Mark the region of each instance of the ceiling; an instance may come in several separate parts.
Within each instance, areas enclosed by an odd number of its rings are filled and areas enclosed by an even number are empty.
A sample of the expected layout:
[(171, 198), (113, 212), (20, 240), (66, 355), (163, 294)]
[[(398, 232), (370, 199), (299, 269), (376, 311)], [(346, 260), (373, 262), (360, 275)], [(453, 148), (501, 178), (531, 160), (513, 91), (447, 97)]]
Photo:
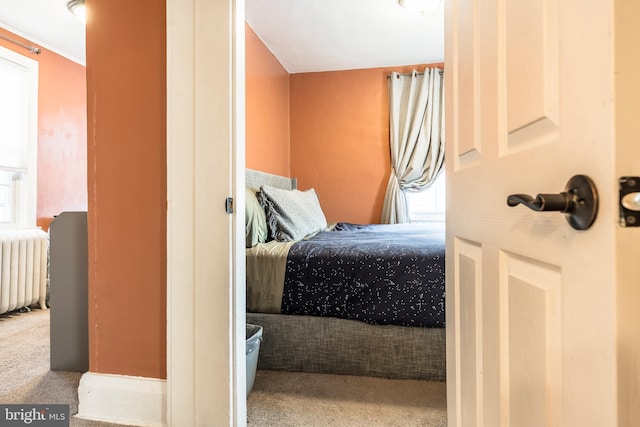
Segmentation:
[(35, 44), (53, 51), (78, 63), (85, 65), (85, 28), (68, 10), (66, 6), (68, 0), (0, 0), (0, 26), (18, 35), (26, 38)]
[(353, 69), (444, 62), (444, 18), (442, 2), (433, 13), (424, 16), (413, 14), (400, 7), (397, 0), (246, 0), (246, 21), (272, 52), (289, 73)]
[[(246, 0), (246, 21), (289, 73), (369, 68), (442, 62), (444, 57), (444, 23), (442, 2), (433, 13), (424, 16), (412, 14), (399, 6), (397, 0)], [(81, 64), (85, 64), (85, 38), (84, 27), (66, 9), (67, 0), (0, 0), (0, 26), (37, 44)]]

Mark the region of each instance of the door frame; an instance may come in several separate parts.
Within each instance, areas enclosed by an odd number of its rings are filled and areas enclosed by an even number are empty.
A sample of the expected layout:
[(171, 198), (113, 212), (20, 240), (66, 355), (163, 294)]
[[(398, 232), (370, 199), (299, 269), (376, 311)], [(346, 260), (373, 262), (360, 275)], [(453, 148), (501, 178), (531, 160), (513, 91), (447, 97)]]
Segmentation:
[[(616, 227), (616, 254), (618, 281), (615, 283), (617, 296), (617, 358), (618, 426), (635, 426), (640, 418), (640, 390), (638, 386), (640, 382), (640, 335), (637, 328), (640, 323), (640, 287), (637, 279), (640, 275), (640, 265), (637, 261), (637, 254), (640, 250), (640, 227)], [(620, 0), (614, 0), (613, 35), (615, 41), (614, 52), (615, 60), (614, 67), (615, 103), (616, 161), (618, 169), (622, 174), (629, 176), (640, 176), (640, 164), (636, 158), (640, 151), (637, 145), (640, 138), (640, 122), (637, 118), (640, 107), (640, 75), (637, 68), (640, 63), (640, 53), (635, 42), (640, 38), (640, 29), (637, 24), (637, 18), (640, 14), (640, 3)]]
[(233, 196), (237, 206), (244, 206), (244, 192), (235, 189), (244, 187), (244, 121), (245, 107), (244, 84), (244, 0), (209, 1), (203, 0), (166, 0), (167, 48), (167, 390), (166, 419), (168, 425), (210, 425), (213, 419), (219, 425), (246, 426), (245, 338), (244, 235), (244, 211), (226, 214), (224, 207), (226, 197)]

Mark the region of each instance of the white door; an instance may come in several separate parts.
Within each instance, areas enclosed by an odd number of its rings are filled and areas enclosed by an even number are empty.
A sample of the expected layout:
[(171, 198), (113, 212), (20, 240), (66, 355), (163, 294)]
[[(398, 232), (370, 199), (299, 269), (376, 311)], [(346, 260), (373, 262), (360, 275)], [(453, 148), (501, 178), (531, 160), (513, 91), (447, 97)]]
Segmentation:
[[(638, 30), (614, 31), (614, 16), (621, 17), (616, 0), (588, 2), (573, 0), (451, 0), (446, 3), (446, 49), (447, 227), (447, 338), (449, 426), (565, 426), (617, 426), (626, 410), (619, 394), (638, 388), (636, 367), (636, 382), (619, 389), (618, 368), (622, 367), (616, 347), (617, 316), (630, 316), (618, 309), (616, 297), (626, 293), (638, 299), (638, 292), (624, 286), (638, 267), (631, 267), (630, 257), (622, 253), (623, 244), (639, 247), (638, 228), (623, 228), (618, 225), (618, 177), (627, 174), (640, 175), (640, 164), (623, 155), (619, 138), (623, 108), (615, 94), (622, 91), (613, 71), (620, 72), (617, 53)], [(586, 230), (574, 230), (561, 212), (536, 212), (522, 205), (510, 207), (505, 203), (510, 194), (560, 193), (573, 175), (589, 175), (599, 191), (599, 210), (592, 226)], [(637, 118), (626, 123), (636, 138), (640, 135)], [(627, 82), (627, 89), (637, 92), (638, 72), (634, 84)], [(639, 17), (637, 3), (629, 7)], [(638, 338), (634, 341), (637, 358)]]

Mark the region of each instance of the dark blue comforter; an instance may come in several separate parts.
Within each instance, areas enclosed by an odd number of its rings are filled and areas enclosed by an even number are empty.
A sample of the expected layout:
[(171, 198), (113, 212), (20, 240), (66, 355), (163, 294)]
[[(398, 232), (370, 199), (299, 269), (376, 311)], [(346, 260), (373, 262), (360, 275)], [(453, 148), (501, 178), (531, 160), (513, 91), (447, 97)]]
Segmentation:
[(281, 313), (326, 316), (358, 320), (374, 324), (389, 324), (409, 326), (445, 327), (445, 227), (439, 224), (383, 225), (359, 225), (339, 222), (332, 231), (323, 231), (311, 238), (295, 243), (288, 254)]

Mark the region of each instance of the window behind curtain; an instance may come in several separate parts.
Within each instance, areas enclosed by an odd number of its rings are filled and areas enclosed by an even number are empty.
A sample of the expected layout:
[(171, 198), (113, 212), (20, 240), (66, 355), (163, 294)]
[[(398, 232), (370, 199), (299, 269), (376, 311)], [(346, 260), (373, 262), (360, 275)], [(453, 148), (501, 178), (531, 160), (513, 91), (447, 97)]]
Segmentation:
[(0, 229), (31, 227), (36, 225), (37, 147), (37, 116), (38, 62), (0, 46)]
[(446, 194), (445, 181), (445, 171), (443, 169), (432, 185), (428, 189), (418, 192), (406, 192), (410, 222), (445, 221)]

